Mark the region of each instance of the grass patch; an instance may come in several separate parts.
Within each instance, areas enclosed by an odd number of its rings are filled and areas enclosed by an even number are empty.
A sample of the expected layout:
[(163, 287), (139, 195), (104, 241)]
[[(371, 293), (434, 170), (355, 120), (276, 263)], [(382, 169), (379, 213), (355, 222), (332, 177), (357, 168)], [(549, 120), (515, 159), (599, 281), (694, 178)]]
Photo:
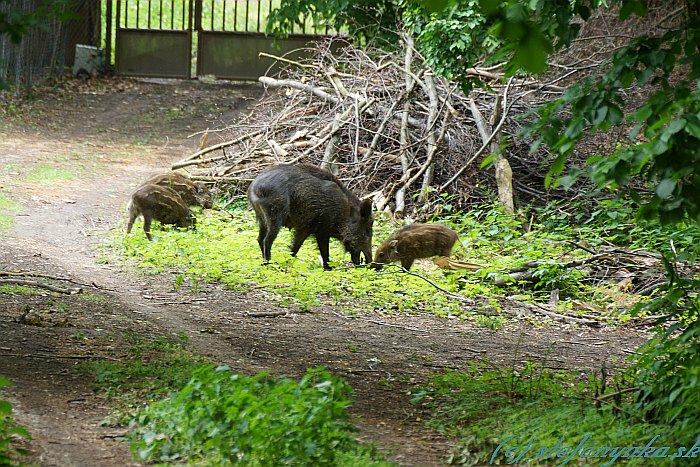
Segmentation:
[[(577, 374), (545, 371), (533, 365), (528, 365), (522, 370), (503, 369), (492, 370), (476, 365), (466, 372), (447, 372), (433, 376), (427, 385), (414, 391), (413, 402), (427, 407), (434, 415), (427, 423), (432, 427), (464, 440), (452, 456), (450, 462), (465, 465), (485, 464), (550, 465), (563, 465), (570, 455), (570, 465), (587, 462), (593, 465), (608, 465), (624, 459), (628, 465), (648, 465), (651, 459), (643, 456), (631, 458), (633, 451), (621, 450), (627, 447), (639, 447), (638, 453), (651, 443), (654, 448), (647, 450), (655, 465), (695, 465), (697, 459), (673, 458), (679, 453), (686, 454), (696, 441), (697, 433), (685, 431), (680, 427), (669, 424), (649, 424), (638, 418), (638, 414), (620, 411), (620, 407), (630, 407), (618, 398), (611, 398), (597, 408), (593, 402), (597, 386), (593, 381), (577, 382)], [(579, 446), (578, 452), (571, 454)]]
[(21, 209), (21, 205), (17, 202), (8, 197), (0, 190), (0, 231), (6, 230), (10, 228), (14, 222), (14, 217), (13, 219), (12, 214), (19, 212)]
[(0, 212), (11, 213), (15, 213), (21, 211), (21, 204), (7, 197), (4, 193), (0, 192)]
[(0, 294), (10, 294), (28, 296), (37, 295), (46, 293), (46, 291), (41, 291), (41, 292), (37, 289), (30, 287), (19, 285), (0, 285)]
[(8, 215), (1, 212), (0, 213), (0, 232), (7, 230), (12, 226), (14, 222), (14, 218), (13, 217)]
[[(345, 309), (371, 309), (382, 312), (428, 312), (440, 316), (466, 316), (472, 313), (421, 278), (404, 274), (397, 274), (395, 268), (386, 268), (381, 272), (363, 268), (344, 267), (349, 258), (338, 241), (332, 240), (330, 255), (336, 269), (329, 272), (323, 271), (317, 260), (318, 251), (313, 239), (307, 240), (296, 258), (291, 257), (287, 249), (292, 237), (288, 231), (282, 231), (273, 246), (273, 264), (266, 266), (262, 264), (257, 240), (257, 227), (251, 210), (238, 210), (228, 216), (218, 215), (198, 219), (196, 230), (169, 229), (155, 233), (155, 241), (148, 242), (138, 224), (130, 236), (115, 238), (115, 244), (125, 255), (135, 258), (141, 266), (160, 271), (168, 267), (182, 271), (175, 282), (176, 286), (188, 279), (195, 283), (202, 281), (220, 281), (237, 290), (255, 293), (261, 297), (285, 306), (293, 304), (304, 310), (315, 306), (330, 305)], [(477, 284), (458, 284), (458, 275), (432, 267), (419, 272), (436, 283), (469, 296), (489, 293), (488, 289)], [(379, 223), (378, 229), (383, 233), (392, 228), (387, 223)]]
[(156, 339), (147, 339), (136, 336), (126, 336), (132, 344), (129, 350), (128, 364), (117, 361), (103, 361), (86, 364), (81, 366), (84, 371), (95, 376), (97, 385), (111, 398), (129, 403), (134, 400), (139, 401), (149, 401), (160, 394), (167, 393), (185, 385), (194, 371), (201, 366), (211, 364), (210, 361), (187, 350), (181, 345), (187, 339), (182, 334), (178, 340), (169, 339), (165, 337), (160, 337)]
[(62, 181), (73, 180), (78, 176), (77, 169), (71, 169), (56, 167), (47, 164), (43, 164), (31, 168), (23, 177), (25, 181), (32, 183), (49, 183), (57, 181)]
[[(479, 271), (443, 271), (424, 261), (419, 261), (412, 270), (425, 278), (402, 273), (397, 266), (388, 267), (379, 272), (365, 268), (344, 267), (350, 260), (338, 241), (332, 239), (330, 256), (335, 269), (327, 273), (318, 265), (318, 251), (312, 238), (307, 240), (295, 259), (288, 253), (291, 233), (284, 229), (273, 245), (273, 264), (263, 266), (257, 242), (257, 226), (251, 209), (240, 209), (199, 219), (195, 230), (168, 229), (155, 233), (156, 241), (148, 243), (138, 224), (130, 236), (117, 235), (111, 240), (114, 250), (135, 260), (143, 269), (158, 272), (166, 269), (179, 271), (173, 286), (210, 281), (225, 283), (233, 289), (252, 293), (283, 306), (296, 305), (303, 311), (322, 305), (330, 305), (347, 311), (366, 310), (394, 313), (428, 313), (438, 316), (472, 317), (499, 314), (502, 296), (517, 295), (524, 301), (547, 303), (552, 289), (558, 289), (560, 312), (571, 315), (591, 313), (590, 308), (578, 306), (581, 302), (594, 305), (606, 322), (615, 323), (631, 319), (629, 309), (640, 300), (638, 296), (602, 281), (585, 277), (579, 268), (564, 268), (561, 263), (589, 257), (589, 252), (571, 246), (572, 241), (586, 243), (591, 248), (609, 244), (611, 237), (621, 242), (630, 236), (600, 237), (603, 231), (623, 231), (630, 218), (595, 218), (585, 229), (567, 219), (554, 219), (545, 211), (537, 211), (529, 232), (523, 233), (520, 220), (502, 213), (496, 206), (488, 205), (463, 213), (445, 213), (435, 222), (442, 222), (458, 232), (463, 246), (456, 248), (453, 254), (457, 259), (483, 266)], [(536, 282), (513, 282), (503, 287), (495, 287), (492, 280), (502, 277), (504, 272), (533, 261), (540, 263), (535, 273)], [(689, 228), (682, 232), (659, 232), (648, 238), (650, 246), (657, 246), (672, 235), (685, 244), (700, 237), (700, 230)], [(375, 250), (397, 227), (379, 215), (375, 223), (374, 244)], [(479, 324), (497, 330), (505, 324), (502, 319), (478, 318)], [(471, 307), (450, 298), (430, 282), (447, 291), (475, 301)], [(619, 210), (632, 215), (632, 209), (623, 207)], [(548, 223), (533, 222), (537, 218), (545, 219)]]

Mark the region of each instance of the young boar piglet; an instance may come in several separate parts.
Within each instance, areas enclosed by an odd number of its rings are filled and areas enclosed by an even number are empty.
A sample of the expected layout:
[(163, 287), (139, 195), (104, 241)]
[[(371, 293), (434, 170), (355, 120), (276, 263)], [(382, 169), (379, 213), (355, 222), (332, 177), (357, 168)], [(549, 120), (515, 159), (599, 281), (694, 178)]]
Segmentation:
[(415, 223), (407, 226), (394, 233), (378, 248), (373, 263), (369, 266), (378, 270), (382, 268), (384, 264), (399, 261), (404, 269), (409, 270), (416, 259), (437, 256), (450, 256), (453, 247), (459, 236), (452, 230), (440, 224), (425, 224)]
[(184, 228), (195, 225), (196, 219), (194, 215), (176, 191), (170, 188), (152, 184), (145, 184), (138, 188), (132, 195), (128, 206), (129, 218), (127, 229), (127, 233), (131, 232), (134, 222), (139, 215), (143, 215), (144, 223), (143, 228), (148, 239), (152, 240), (150, 229), (151, 223), (154, 219), (163, 224), (172, 224)]
[(147, 180), (143, 185), (152, 184), (170, 188), (177, 192), (188, 206), (200, 206), (207, 209), (212, 208), (213, 204), (210, 192), (205, 184), (191, 181), (189, 178), (176, 172), (167, 173), (156, 175)]

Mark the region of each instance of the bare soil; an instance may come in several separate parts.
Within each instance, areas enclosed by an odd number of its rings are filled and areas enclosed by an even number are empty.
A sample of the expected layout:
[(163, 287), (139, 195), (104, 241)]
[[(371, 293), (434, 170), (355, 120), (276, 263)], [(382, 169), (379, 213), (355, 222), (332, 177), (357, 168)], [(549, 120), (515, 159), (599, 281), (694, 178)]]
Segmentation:
[[(14, 404), (16, 419), (34, 435), (27, 445), (33, 463), (44, 466), (136, 466), (123, 439), (126, 429), (100, 425), (112, 408), (112, 402), (93, 389), (91, 378), (75, 368), (79, 363), (104, 359), (129, 359), (130, 335), (154, 338), (185, 333), (190, 348), (247, 375), (266, 370), (277, 375), (299, 376), (308, 368), (322, 365), (351, 383), (355, 400), (351, 408), (362, 439), (373, 442), (402, 465), (437, 466), (459, 441), (427, 429), (421, 421), (430, 415), (409, 403), (408, 389), (443, 368), (462, 368), (484, 358), (499, 366), (533, 360), (555, 368), (570, 368), (588, 372), (617, 365), (645, 339), (640, 332), (620, 327), (591, 329), (561, 325), (540, 327), (515, 319), (500, 331), (492, 331), (467, 321), (443, 319), (417, 313), (412, 316), (365, 313), (349, 316), (329, 307), (310, 313), (292, 313), (278, 317), (252, 317), (246, 312), (275, 310), (272, 305), (214, 284), (200, 285), (197, 291), (173, 288), (174, 273), (143, 275), (121, 264), (102, 264), (99, 246), (112, 229), (123, 229), (126, 203), (132, 190), (146, 177), (169, 169), (170, 163), (198, 150), (199, 138), (187, 136), (207, 128), (221, 128), (247, 111), (264, 93), (258, 85), (121, 79), (112, 78), (85, 82), (68, 80), (23, 102), (17, 111), (0, 113), (0, 192), (22, 204), (11, 229), (0, 234), (0, 271), (26, 270), (68, 277), (81, 284), (90, 295), (57, 296), (42, 292), (30, 295), (0, 294), (0, 373), (15, 383), (0, 395)], [(31, 171), (48, 166), (68, 171), (73, 175), (35, 181)]]

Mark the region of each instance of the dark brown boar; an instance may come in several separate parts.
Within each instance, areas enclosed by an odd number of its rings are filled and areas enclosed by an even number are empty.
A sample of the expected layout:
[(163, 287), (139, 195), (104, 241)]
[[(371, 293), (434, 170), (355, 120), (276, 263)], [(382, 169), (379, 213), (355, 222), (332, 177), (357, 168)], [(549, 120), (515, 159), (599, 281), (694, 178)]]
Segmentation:
[(208, 209), (213, 206), (211, 195), (205, 184), (193, 182), (187, 177), (176, 172), (171, 172), (153, 176), (143, 184), (151, 184), (168, 187), (176, 191), (181, 197), (184, 202), (189, 206), (197, 205)]
[(436, 256), (450, 256), (453, 247), (459, 236), (452, 230), (440, 224), (426, 224), (414, 223), (403, 228), (393, 234), (377, 249), (375, 257), (371, 267), (381, 269), (384, 264), (399, 261), (404, 269), (409, 270), (415, 259)]
[(134, 222), (139, 215), (143, 215), (144, 221), (143, 229), (148, 239), (151, 240), (150, 227), (153, 219), (157, 220), (163, 224), (172, 224), (183, 228), (195, 225), (196, 220), (192, 212), (176, 191), (170, 188), (152, 184), (145, 184), (138, 188), (132, 195), (129, 205), (129, 219), (127, 227), (127, 233), (131, 232)]
[(329, 241), (331, 237), (340, 240), (349, 253), (354, 264), (360, 264), (361, 254), (367, 263), (371, 261), (371, 244), (373, 221), (371, 202), (367, 200), (361, 202), (353, 193), (345, 188), (331, 173), (317, 167), (305, 165), (297, 166), (282, 164), (263, 171), (252, 182), (248, 191), (248, 198), (255, 212), (259, 228), (258, 241), (264, 261), (271, 261), (271, 247), (282, 226), (295, 230), (294, 237), (290, 250), (295, 256), (308, 235), (314, 235), (322, 258), (324, 270), (331, 269), (329, 265)]

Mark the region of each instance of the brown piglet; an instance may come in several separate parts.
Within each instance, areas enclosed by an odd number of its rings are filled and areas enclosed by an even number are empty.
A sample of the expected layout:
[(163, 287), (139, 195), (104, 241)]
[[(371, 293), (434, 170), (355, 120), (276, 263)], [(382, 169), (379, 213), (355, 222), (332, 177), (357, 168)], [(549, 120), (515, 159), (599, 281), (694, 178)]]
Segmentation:
[(382, 268), (384, 264), (399, 261), (404, 269), (409, 270), (416, 259), (437, 256), (450, 256), (453, 247), (459, 236), (452, 230), (440, 224), (426, 224), (414, 223), (403, 228), (393, 234), (377, 249), (375, 257), (371, 267), (378, 270)]
[(148, 239), (152, 240), (150, 229), (151, 223), (154, 219), (163, 224), (172, 224), (184, 228), (195, 225), (196, 220), (194, 215), (178, 193), (173, 189), (153, 184), (145, 184), (140, 187), (132, 194), (128, 209), (129, 213), (129, 219), (127, 227), (127, 233), (131, 232), (134, 222), (139, 215), (143, 215), (144, 221), (143, 229)]
[(189, 206), (197, 205), (208, 209), (213, 206), (211, 195), (205, 184), (191, 181), (189, 178), (176, 172), (167, 173), (156, 175), (147, 180), (144, 184), (152, 184), (167, 187), (176, 191), (181, 197), (184, 202)]

